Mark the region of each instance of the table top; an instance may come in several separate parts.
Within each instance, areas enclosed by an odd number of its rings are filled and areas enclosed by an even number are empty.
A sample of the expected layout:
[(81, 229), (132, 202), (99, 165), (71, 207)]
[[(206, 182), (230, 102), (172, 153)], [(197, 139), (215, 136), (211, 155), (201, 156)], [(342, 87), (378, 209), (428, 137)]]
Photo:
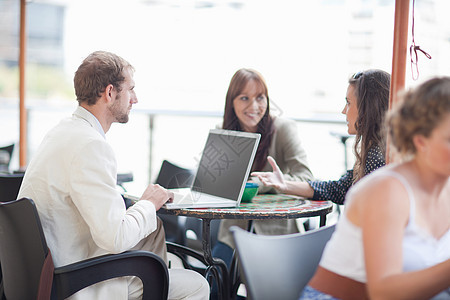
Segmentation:
[(163, 214), (194, 217), (209, 219), (272, 219), (285, 219), (307, 217), (311, 217), (325, 215), (331, 212), (333, 207), (332, 202), (328, 201), (311, 201), (297, 196), (281, 194), (261, 194), (254, 197), (250, 203), (241, 203), (239, 207), (231, 208), (191, 208), (169, 209), (162, 208), (157, 212)]

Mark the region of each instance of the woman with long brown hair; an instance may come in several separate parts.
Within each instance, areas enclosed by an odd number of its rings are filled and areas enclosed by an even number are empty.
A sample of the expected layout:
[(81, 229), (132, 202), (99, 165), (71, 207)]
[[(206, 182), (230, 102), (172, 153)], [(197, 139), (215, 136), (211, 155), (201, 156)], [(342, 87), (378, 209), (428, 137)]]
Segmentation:
[[(226, 99), (222, 128), (230, 130), (260, 133), (261, 139), (251, 171), (269, 171), (271, 167), (267, 161), (267, 156), (273, 156), (278, 160), (280, 169), (284, 173), (283, 177), (287, 180), (294, 181), (305, 181), (314, 178), (307, 164), (306, 154), (300, 143), (296, 121), (272, 116), (270, 112), (270, 104), (267, 86), (262, 76), (257, 71), (249, 69), (240, 69), (235, 73), (230, 82)], [(229, 266), (233, 251), (232, 237), (228, 229), (232, 224), (247, 229), (247, 220), (222, 220), (219, 230), (218, 242), (213, 250), (213, 255), (223, 259)], [(256, 234), (287, 234), (299, 231), (295, 220), (260, 220), (253, 223)], [(259, 193), (276, 192), (273, 188), (260, 186)]]
[(346, 104), (342, 112), (346, 116), (348, 129), (348, 133), (355, 136), (354, 152), (356, 157), (356, 161), (352, 170), (348, 170), (339, 180), (331, 181), (313, 181), (303, 182), (287, 180), (283, 174), (283, 170), (277, 165), (276, 158), (268, 157), (268, 162), (272, 165), (273, 172), (253, 172), (252, 175), (258, 177), (265, 186), (271, 187), (282, 193), (298, 195), (314, 200), (330, 200), (337, 204), (343, 204), (347, 192), (350, 187), (364, 176), (385, 164), (385, 140), (382, 128), (384, 116), (388, 109), (389, 103), (390, 75), (385, 71), (374, 69), (356, 73), (350, 78), (346, 95)]

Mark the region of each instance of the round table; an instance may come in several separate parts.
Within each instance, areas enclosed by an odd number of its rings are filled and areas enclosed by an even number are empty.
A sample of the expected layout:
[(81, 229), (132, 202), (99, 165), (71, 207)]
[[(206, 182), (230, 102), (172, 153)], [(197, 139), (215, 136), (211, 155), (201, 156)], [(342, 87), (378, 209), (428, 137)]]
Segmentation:
[[(210, 222), (214, 219), (242, 219), (249, 220), (274, 219), (288, 219), (320, 216), (320, 226), (324, 226), (326, 222), (326, 217), (333, 209), (333, 204), (329, 201), (311, 201), (297, 196), (281, 194), (262, 194), (254, 197), (250, 203), (241, 203), (238, 207), (228, 208), (189, 208), (167, 209), (163, 207), (157, 213), (181, 216), (193, 217), (202, 219), (202, 244), (204, 259), (207, 264), (207, 268), (205, 276), (208, 278), (211, 274), (215, 277), (221, 291), (220, 293), (223, 299), (230, 299), (234, 297), (234, 292), (236, 288), (234, 281), (228, 275), (228, 271), (224, 261), (213, 258), (211, 252)], [(222, 281), (219, 280), (220, 274), (227, 274), (223, 276)]]

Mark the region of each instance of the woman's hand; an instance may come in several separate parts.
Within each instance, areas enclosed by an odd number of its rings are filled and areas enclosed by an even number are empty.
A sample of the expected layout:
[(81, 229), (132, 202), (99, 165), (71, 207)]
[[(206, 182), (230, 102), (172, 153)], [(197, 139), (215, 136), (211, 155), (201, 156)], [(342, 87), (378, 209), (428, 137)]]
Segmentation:
[(271, 172), (252, 172), (251, 176), (256, 176), (265, 186), (272, 187), (283, 193), (286, 191), (287, 187), (282, 173), (275, 160), (270, 156), (267, 157), (269, 163), (272, 167), (273, 171)]

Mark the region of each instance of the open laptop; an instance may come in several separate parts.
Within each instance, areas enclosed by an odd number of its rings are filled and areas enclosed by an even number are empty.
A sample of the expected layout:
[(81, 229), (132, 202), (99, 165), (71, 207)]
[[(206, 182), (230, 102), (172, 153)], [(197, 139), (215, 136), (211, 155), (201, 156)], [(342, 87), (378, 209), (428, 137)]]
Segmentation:
[(197, 208), (220, 207), (238, 207), (250, 172), (260, 139), (260, 134), (218, 129), (210, 129), (205, 146), (203, 150), (193, 183), (190, 188), (170, 189), (174, 194), (174, 201), (171, 203), (166, 203), (164, 207), (168, 209), (179, 208)]

